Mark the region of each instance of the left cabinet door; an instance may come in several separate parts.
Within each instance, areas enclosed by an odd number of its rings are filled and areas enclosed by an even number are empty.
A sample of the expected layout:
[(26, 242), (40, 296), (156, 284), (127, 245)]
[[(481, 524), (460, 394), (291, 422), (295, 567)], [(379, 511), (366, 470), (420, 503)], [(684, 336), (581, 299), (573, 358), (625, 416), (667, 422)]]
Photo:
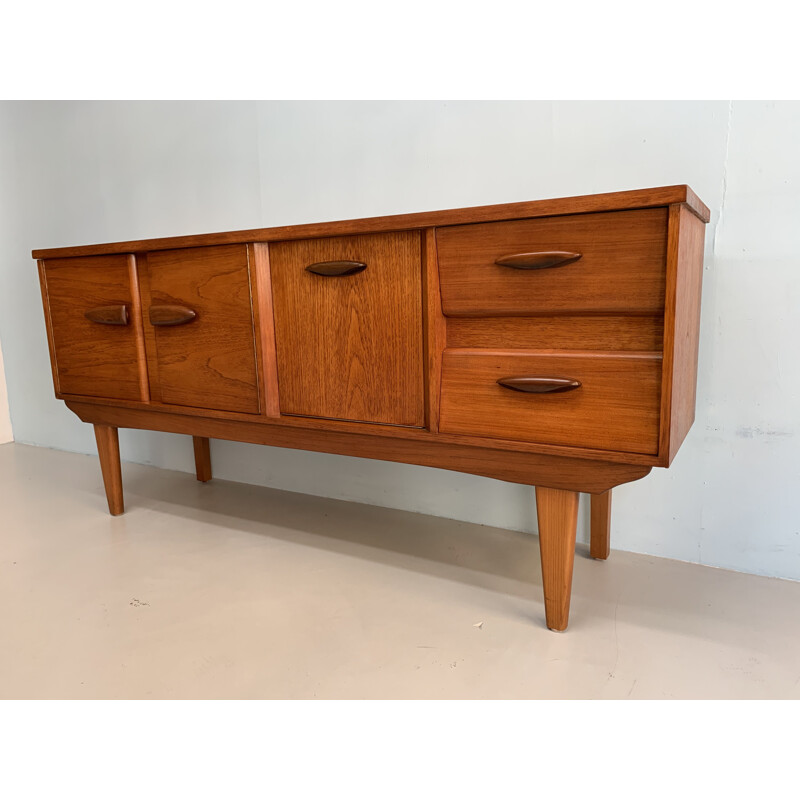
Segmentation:
[(260, 411), (259, 384), (248, 245), (224, 245), (152, 252), (141, 258), (140, 274), (145, 335), (152, 400), (157, 402), (215, 410), (255, 413)]
[(148, 400), (148, 394), (138, 290), (136, 286), (136, 266), (132, 254), (49, 259), (40, 262), (40, 275), (48, 329), (55, 387), (58, 395), (78, 395), (127, 400)]

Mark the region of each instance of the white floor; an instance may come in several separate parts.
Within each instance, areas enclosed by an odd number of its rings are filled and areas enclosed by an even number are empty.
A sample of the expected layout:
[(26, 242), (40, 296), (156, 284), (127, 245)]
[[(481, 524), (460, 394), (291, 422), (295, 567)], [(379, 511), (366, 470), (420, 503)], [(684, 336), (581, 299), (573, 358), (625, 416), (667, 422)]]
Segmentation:
[(221, 481), (199, 484), (191, 475), (124, 463), (127, 514), (115, 519), (108, 515), (96, 458), (13, 444), (0, 445), (0, 698), (800, 698), (800, 584), (613, 551), (608, 562), (594, 562), (581, 547), (576, 558), (570, 629), (559, 635), (544, 628), (537, 540), (529, 535), (443, 519)]

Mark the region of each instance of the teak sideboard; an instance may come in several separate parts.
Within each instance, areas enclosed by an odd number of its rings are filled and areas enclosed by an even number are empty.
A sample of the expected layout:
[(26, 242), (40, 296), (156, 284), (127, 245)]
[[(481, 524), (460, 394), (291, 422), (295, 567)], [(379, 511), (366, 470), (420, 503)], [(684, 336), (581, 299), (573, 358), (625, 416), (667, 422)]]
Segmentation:
[(193, 435), (198, 480), (210, 480), (209, 437), (439, 467), (535, 486), (547, 626), (562, 631), (568, 623), (579, 492), (591, 493), (591, 556), (608, 557), (612, 487), (647, 476), (653, 466), (669, 467), (694, 418), (704, 227), (710, 212), (687, 185), (357, 220), (33, 251), (39, 268), (55, 392), (80, 419), (94, 425), (110, 513), (124, 512), (117, 428), (147, 429)]

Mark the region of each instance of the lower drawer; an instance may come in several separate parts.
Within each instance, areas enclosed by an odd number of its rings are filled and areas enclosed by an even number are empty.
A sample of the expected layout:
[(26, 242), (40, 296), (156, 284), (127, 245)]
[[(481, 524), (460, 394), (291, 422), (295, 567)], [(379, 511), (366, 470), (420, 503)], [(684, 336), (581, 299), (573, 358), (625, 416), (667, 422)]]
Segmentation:
[(463, 434), (530, 442), (656, 455), (658, 448), (661, 366), (661, 354), (608, 354), (602, 353), (558, 355), (526, 351), (446, 350), (443, 357), (440, 432)]

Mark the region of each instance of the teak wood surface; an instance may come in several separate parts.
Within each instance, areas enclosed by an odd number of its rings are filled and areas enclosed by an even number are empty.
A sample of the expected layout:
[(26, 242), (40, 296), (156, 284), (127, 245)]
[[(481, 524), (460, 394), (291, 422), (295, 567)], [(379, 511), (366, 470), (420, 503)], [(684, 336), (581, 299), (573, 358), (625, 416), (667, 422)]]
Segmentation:
[[(276, 243), (269, 248), (275, 316), (280, 409), (285, 414), (421, 427), (424, 423), (422, 348), (422, 297), (420, 235), (412, 232)], [(351, 260), (365, 263), (367, 268), (358, 273), (328, 276), (311, 273), (307, 268), (317, 262)]]
[[(446, 316), (511, 316), (545, 314), (655, 314), (663, 311), (667, 236), (667, 208), (649, 209), (446, 227), (436, 231), (443, 309)], [(500, 266), (497, 262), (509, 254), (556, 250), (572, 252), (580, 258), (562, 266), (529, 270)]]
[(610, 489), (672, 462), (694, 419), (704, 227), (709, 211), (686, 186), (369, 219), (37, 251), (55, 392), (81, 420), (94, 424), (110, 512), (123, 513), (117, 429), (124, 426), (192, 435), (198, 481), (211, 480), (210, 437), (437, 467), (536, 486), (547, 625), (563, 631), (568, 620), (578, 492), (592, 493), (592, 557), (604, 559), (610, 551)]
[(94, 429), (107, 501), (110, 514), (114, 516), (121, 515), (124, 511), (123, 489), (117, 427), (100, 424), (95, 424)]
[(112, 243), (37, 249), (32, 252), (33, 258), (59, 257), (159, 250), (232, 243), (273, 242), (285, 240), (418, 229), (473, 223), (644, 208), (664, 207), (682, 203), (705, 224), (710, 220), (710, 210), (686, 184), (663, 187), (513, 203), (367, 218), (193, 235), (156, 238)]
[[(659, 387), (661, 378), (661, 358), (659, 354), (585, 353), (555, 354), (525, 351), (448, 350), (444, 353), (440, 431), (466, 434), (622, 451), (655, 454), (658, 446)], [(498, 384), (500, 378), (526, 375), (559, 377), (577, 380), (581, 385), (573, 391), (553, 394), (526, 394), (508, 389)]]
[(590, 521), (590, 554), (593, 559), (606, 560), (610, 553), (611, 498), (613, 493), (609, 490), (599, 494), (593, 494), (591, 498)]
[[(48, 325), (52, 361), (55, 370), (57, 390), (66, 394), (87, 395), (118, 399), (143, 400), (140, 370), (141, 366), (138, 342), (137, 320), (130, 280), (129, 256), (121, 255), (88, 258), (48, 259), (41, 264), (40, 275), (49, 312)], [(121, 305), (127, 308), (128, 323), (124, 325), (107, 325), (87, 318), (86, 314), (94, 308)]]
[(572, 582), (579, 497), (578, 492), (537, 486), (536, 491), (536, 500), (546, 619), (546, 624), (551, 630), (564, 631), (568, 625)]
[[(247, 249), (243, 244), (226, 246), (165, 251), (147, 254), (139, 269), (152, 393), (154, 397), (165, 403), (203, 408), (256, 413), (260, 410), (250, 278)], [(196, 314), (184, 324), (157, 326), (152, 324), (150, 312), (155, 306), (183, 306)]]
[(212, 474), (209, 439), (204, 437), (193, 436), (193, 445), (197, 480), (201, 482), (209, 482), (212, 478)]

